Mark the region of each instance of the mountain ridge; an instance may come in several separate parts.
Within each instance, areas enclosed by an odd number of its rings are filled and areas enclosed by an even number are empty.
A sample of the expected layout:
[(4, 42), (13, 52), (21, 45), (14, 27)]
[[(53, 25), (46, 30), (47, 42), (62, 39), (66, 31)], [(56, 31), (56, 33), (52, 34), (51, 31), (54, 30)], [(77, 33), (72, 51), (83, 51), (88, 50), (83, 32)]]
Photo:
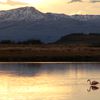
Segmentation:
[(11, 40), (22, 41), (32, 39), (38, 39), (44, 42), (52, 42), (57, 40), (63, 36), (64, 36), (71, 33), (100, 33), (100, 15), (67, 15), (63, 14), (49, 13), (43, 13), (39, 11), (33, 7), (20, 7), (22, 8), (13, 9), (5, 11), (0, 11), (0, 40)]
[(41, 19), (44, 15), (44, 14), (37, 10), (33, 7), (24, 7), (20, 8), (8, 10), (6, 12), (6, 10), (4, 11), (0, 11), (0, 18), (5, 17), (7, 18), (5, 19), (9, 21), (10, 20), (14, 21), (15, 20), (19, 20), (20, 21), (25, 19), (26, 20), (30, 20)]

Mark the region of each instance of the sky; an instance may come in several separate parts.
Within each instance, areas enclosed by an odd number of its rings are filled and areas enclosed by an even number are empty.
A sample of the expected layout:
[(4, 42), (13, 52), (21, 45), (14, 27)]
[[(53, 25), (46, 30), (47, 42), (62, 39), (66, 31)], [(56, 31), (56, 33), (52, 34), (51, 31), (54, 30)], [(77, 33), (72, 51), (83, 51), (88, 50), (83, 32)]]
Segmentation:
[(58, 13), (62, 13), (70, 15), (77, 14), (85, 14), (100, 15), (100, 0), (0, 0), (0, 10), (7, 10), (16, 8), (28, 6), (32, 6), (41, 11), (42, 12), (47, 12)]

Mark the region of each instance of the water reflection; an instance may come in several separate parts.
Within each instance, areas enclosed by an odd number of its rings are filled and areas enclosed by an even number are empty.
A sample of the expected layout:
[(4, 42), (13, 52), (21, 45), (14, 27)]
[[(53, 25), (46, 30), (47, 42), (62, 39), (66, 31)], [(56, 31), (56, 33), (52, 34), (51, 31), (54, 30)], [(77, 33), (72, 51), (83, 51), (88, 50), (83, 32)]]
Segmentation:
[[(90, 74), (92, 74), (88, 72), (93, 72), (91, 73), (98, 76), (96, 77), (97, 76), (90, 77), (93, 79), (98, 77), (99, 78), (100, 78), (97, 74), (99, 73), (100, 69), (100, 64), (95, 64), (97, 63), (92, 64), (90, 63), (84, 64), (78, 63), (72, 64), (74, 63), (63, 63), (65, 64), (61, 63), (61, 64), (56, 63), (52, 64), (52, 63), (50, 64), (46, 63), (48, 64), (44, 63), (45, 64), (37, 63), (15, 63), (17, 64), (11, 63), (6, 63), (4, 64), (0, 64), (0, 74), (4, 73), (7, 74), (12, 74), (17, 76), (21, 75), (19, 76), (33, 76), (42, 72), (45, 72), (50, 74), (51, 72), (51, 74), (54, 73), (70, 73), (68, 74), (72, 73), (74, 74), (76, 78), (80, 78), (78, 77), (85, 78), (84, 74), (85, 76), (86, 74), (84, 73)], [(82, 73), (83, 77), (81, 77), (81, 75)]]
[[(4, 63), (0, 64), (0, 100), (99, 100), (100, 98), (99, 94), (100, 94), (99, 88), (100, 86), (91, 86), (88, 84), (87, 83), (87, 79), (94, 79), (99, 81), (100, 83), (100, 64), (98, 63), (15, 63), (17, 64), (11, 63)], [(94, 91), (96, 92), (91, 92)], [(88, 91), (87, 89), (88, 87)]]
[(99, 89), (99, 87), (95, 86), (90, 86), (89, 89), (86, 90), (89, 92), (94, 91)]
[(38, 74), (38, 71), (40, 74), (40, 64), (36, 64), (28, 63), (23, 64), (19, 63), (21, 64), (17, 63), (15, 64), (7, 63), (9, 64), (5, 63), (7, 64), (0, 64), (0, 74), (4, 74), (2, 73), (6, 74), (20, 76), (29, 76), (27, 77), (32, 76), (34, 76)]
[(6, 63), (4, 64), (0, 64), (0, 74), (4, 73), (5, 74), (13, 75), (20, 76), (29, 76), (27, 77), (31, 76), (29, 77), (34, 76), (40, 74), (42, 72), (51, 73), (51, 74), (56, 72), (57, 73), (63, 73), (70, 70), (71, 69), (67, 66), (65, 65), (67, 64), (47, 64), (33, 63), (14, 63), (16, 64), (12, 63)]

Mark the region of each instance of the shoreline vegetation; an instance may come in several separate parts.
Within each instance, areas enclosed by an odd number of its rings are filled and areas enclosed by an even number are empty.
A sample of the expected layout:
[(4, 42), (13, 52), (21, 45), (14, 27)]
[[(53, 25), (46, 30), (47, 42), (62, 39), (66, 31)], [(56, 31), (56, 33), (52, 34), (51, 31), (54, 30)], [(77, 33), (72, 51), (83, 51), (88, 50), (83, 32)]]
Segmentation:
[(66, 62), (84, 62), (82, 61), (89, 62), (100, 62), (100, 34), (86, 34), (79, 33), (75, 34), (71, 34), (63, 37), (57, 41), (53, 43), (47, 43), (49, 44), (43, 43), (39, 40), (33, 40), (35, 39), (25, 41), (17, 42), (17, 43), (13, 41), (9, 40), (4, 40), (0, 41), (0, 62)]
[(47, 62), (49, 61), (54, 62), (58, 61), (56, 62), (63, 61), (70, 61), (74, 62), (77, 61), (75, 62), (82, 61), (86, 61), (86, 62), (90, 61), (95, 62), (93, 61), (100, 62), (100, 47), (93, 47), (77, 46), (69, 46), (57, 44), (44, 44), (46, 45), (38, 44), (34, 44), (36, 45), (31, 44), (25, 45), (27, 44), (0, 44), (0, 62), (6, 62), (4, 61), (13, 62), (13, 61), (17, 62), (15, 61), (22, 62), (20, 61), (31, 62), (29, 61), (34, 62)]

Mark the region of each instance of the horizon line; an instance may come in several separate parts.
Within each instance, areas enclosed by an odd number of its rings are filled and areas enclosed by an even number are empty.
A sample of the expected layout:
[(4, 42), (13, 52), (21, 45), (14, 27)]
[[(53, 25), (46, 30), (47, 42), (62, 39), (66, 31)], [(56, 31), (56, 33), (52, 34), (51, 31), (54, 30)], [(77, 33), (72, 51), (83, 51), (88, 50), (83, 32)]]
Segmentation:
[(74, 14), (68, 14), (57, 12), (51, 12), (53, 11), (49, 12), (45, 12), (45, 13), (41, 11), (36, 8), (37, 7), (29, 6), (21, 6), (23, 7), (18, 7), (5, 10), (0, 10), (0, 12), (7, 11), (14, 10), (22, 8), (33, 8), (37, 10), (42, 13), (46, 14), (46, 13), (57, 14), (62, 14), (71, 16), (76, 15), (87, 15), (88, 17), (88, 15), (92, 16), (95, 15), (100, 16), (100, 14), (76, 14), (78, 13)]

